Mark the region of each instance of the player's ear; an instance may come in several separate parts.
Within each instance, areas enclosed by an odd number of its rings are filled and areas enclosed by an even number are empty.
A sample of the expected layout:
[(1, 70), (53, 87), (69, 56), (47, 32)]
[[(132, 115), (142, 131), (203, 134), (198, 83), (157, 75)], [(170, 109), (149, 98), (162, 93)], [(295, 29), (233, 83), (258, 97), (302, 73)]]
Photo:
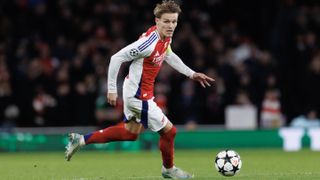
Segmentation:
[(155, 23), (158, 24), (158, 23), (160, 20), (160, 19), (156, 17), (155, 19)]

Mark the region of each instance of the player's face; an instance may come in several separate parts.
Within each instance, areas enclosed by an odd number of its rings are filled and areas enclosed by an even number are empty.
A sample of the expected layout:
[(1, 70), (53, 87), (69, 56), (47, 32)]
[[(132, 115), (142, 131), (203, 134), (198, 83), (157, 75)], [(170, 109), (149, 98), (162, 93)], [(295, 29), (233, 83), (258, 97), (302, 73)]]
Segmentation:
[(156, 23), (157, 29), (162, 39), (163, 38), (172, 37), (175, 29), (177, 25), (178, 17), (178, 13), (164, 13), (166, 14), (162, 14), (162, 15), (160, 18), (156, 18)]

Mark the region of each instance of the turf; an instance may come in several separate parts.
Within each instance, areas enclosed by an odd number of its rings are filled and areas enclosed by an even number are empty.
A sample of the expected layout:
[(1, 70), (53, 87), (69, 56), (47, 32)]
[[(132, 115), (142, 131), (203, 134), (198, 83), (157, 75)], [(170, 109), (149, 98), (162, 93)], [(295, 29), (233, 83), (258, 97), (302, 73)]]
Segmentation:
[[(0, 179), (9, 180), (78, 180), (131, 179), (162, 179), (160, 175), (160, 166), (161, 168), (160, 154), (158, 151), (148, 152), (110, 152), (82, 151), (75, 155), (70, 163), (65, 161), (63, 152), (19, 153), (0, 153)], [(176, 150), (175, 162), (178, 166), (195, 174), (195, 179), (218, 179), (269, 180), (280, 180), (306, 179), (310, 180), (315, 179), (320, 179), (320, 173), (319, 152), (313, 152), (307, 149), (297, 152), (284, 152), (279, 149), (237, 149), (243, 162), (243, 166), (240, 172), (234, 177), (222, 177), (214, 168), (213, 161), (218, 149), (208, 150)]]

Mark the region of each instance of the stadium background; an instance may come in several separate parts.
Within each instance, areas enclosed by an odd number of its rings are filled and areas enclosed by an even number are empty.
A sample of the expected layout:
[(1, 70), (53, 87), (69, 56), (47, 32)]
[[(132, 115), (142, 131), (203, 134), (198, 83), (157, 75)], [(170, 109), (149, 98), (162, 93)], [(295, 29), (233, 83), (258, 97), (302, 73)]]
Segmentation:
[[(216, 79), (214, 86), (206, 89), (182, 76), (166, 64), (159, 75), (155, 89), (156, 101), (174, 123), (193, 130), (198, 127), (224, 127), (226, 107), (233, 105), (257, 107), (258, 112), (257, 129), (271, 129), (289, 125), (292, 118), (302, 114), (310, 107), (320, 108), (320, 55), (319, 51), (320, 5), (315, 1), (300, 1), (288, 0), (256, 1), (206, 0), (204, 1), (180, 1), (183, 11), (180, 17), (172, 46), (174, 51), (183, 59), (186, 64), (195, 70), (205, 72)], [(105, 101), (106, 85), (106, 71), (111, 55), (135, 39), (155, 22), (152, 11), (157, 1), (140, 0), (136, 1), (97, 1), (81, 0), (77, 1), (61, 0), (57, 1), (41, 0), (0, 1), (0, 122), (2, 132), (28, 131), (23, 127), (71, 127), (86, 127), (101, 128), (114, 124), (122, 119), (121, 97), (116, 108), (108, 106)], [(271, 108), (279, 121), (272, 126), (264, 126), (261, 122), (262, 113), (269, 113)], [(263, 106), (269, 92), (273, 94), (271, 98), (277, 105), (269, 107)], [(118, 84), (120, 90), (126, 71), (125, 64), (121, 70)]]
[[(287, 128), (294, 117), (304, 114), (307, 109), (320, 107), (320, 60), (319, 43), (320, 21), (320, 3), (316, 0), (238, 0), (179, 0), (183, 11), (179, 18), (178, 26), (174, 35), (172, 47), (188, 66), (196, 70), (205, 72), (216, 79), (214, 86), (204, 89), (164, 64), (157, 80), (156, 89), (156, 101), (178, 128), (175, 144), (175, 164), (195, 174), (198, 179), (221, 179), (220, 175), (214, 170), (213, 163), (216, 154), (222, 149), (235, 149), (241, 156), (244, 165), (236, 179), (320, 179), (319, 164), (315, 163), (319, 155), (320, 145), (318, 141), (320, 129)], [(129, 43), (137, 39), (155, 21), (152, 12), (157, 0), (1, 0), (0, 5), (0, 179), (162, 179), (159, 173), (161, 161), (158, 145), (159, 134), (146, 131), (134, 142), (121, 142), (90, 145), (82, 149), (69, 164), (63, 160), (64, 147), (68, 141), (67, 133), (73, 132), (85, 133), (117, 123), (122, 120), (121, 97), (116, 108), (108, 106), (105, 101), (106, 85), (106, 71), (111, 55)], [(228, 129), (225, 112), (230, 106), (255, 108), (258, 113), (254, 119), (257, 126), (237, 129), (247, 119), (242, 117), (236, 118), (234, 129)], [(289, 154), (280, 147), (286, 147), (283, 134), (287, 131), (290, 142), (295, 142), (289, 151), (296, 151)], [(129, 64), (125, 64), (120, 71), (119, 90)], [(264, 123), (271, 120), (275, 123)]]
[[(295, 1), (291, 0), (275, 1), (229, 1), (209, 0), (205, 1), (182, 1), (182, 12), (173, 42), (173, 49), (184, 61), (189, 66), (198, 71), (204, 71), (217, 80), (213, 88), (203, 89), (165, 65), (158, 79), (156, 94), (157, 101), (167, 112), (171, 120), (177, 124), (185, 124), (188, 120), (201, 124), (224, 124), (224, 108), (231, 104), (252, 104), (261, 110), (265, 92), (270, 89), (278, 91), (282, 111), (287, 123), (294, 117), (302, 113), (307, 106), (320, 107), (320, 67), (319, 40), (318, 40), (320, 20), (319, 5), (312, 1)], [(15, 1), (1, 1), (0, 25), (0, 61), (1, 65), (0, 78), (1, 101), (0, 116), (2, 124), (7, 119), (13, 119), (12, 125), (20, 127), (33, 126), (75, 126), (98, 125), (105, 126), (112, 121), (121, 119), (121, 109), (115, 110), (104, 104), (106, 69), (111, 55), (127, 44), (133, 41), (154, 22), (152, 11), (156, 1), (92, 1), (84, 0), (76, 1), (19, 0)], [(126, 73), (124, 67), (120, 74), (120, 84)], [(102, 108), (110, 114), (99, 113)]]

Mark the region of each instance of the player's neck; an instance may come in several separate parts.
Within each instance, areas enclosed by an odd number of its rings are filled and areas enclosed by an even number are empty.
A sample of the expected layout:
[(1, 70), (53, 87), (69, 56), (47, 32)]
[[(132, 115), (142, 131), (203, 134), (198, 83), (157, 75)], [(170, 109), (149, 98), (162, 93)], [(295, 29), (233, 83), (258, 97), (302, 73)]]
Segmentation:
[(157, 29), (156, 31), (160, 38), (160, 40), (164, 41), (167, 37), (164, 35), (162, 33), (161, 35)]
[(163, 36), (165, 35), (160, 35), (161, 40), (163, 41), (168, 37)]
[(164, 41), (167, 37), (161, 34), (159, 34), (160, 40)]

